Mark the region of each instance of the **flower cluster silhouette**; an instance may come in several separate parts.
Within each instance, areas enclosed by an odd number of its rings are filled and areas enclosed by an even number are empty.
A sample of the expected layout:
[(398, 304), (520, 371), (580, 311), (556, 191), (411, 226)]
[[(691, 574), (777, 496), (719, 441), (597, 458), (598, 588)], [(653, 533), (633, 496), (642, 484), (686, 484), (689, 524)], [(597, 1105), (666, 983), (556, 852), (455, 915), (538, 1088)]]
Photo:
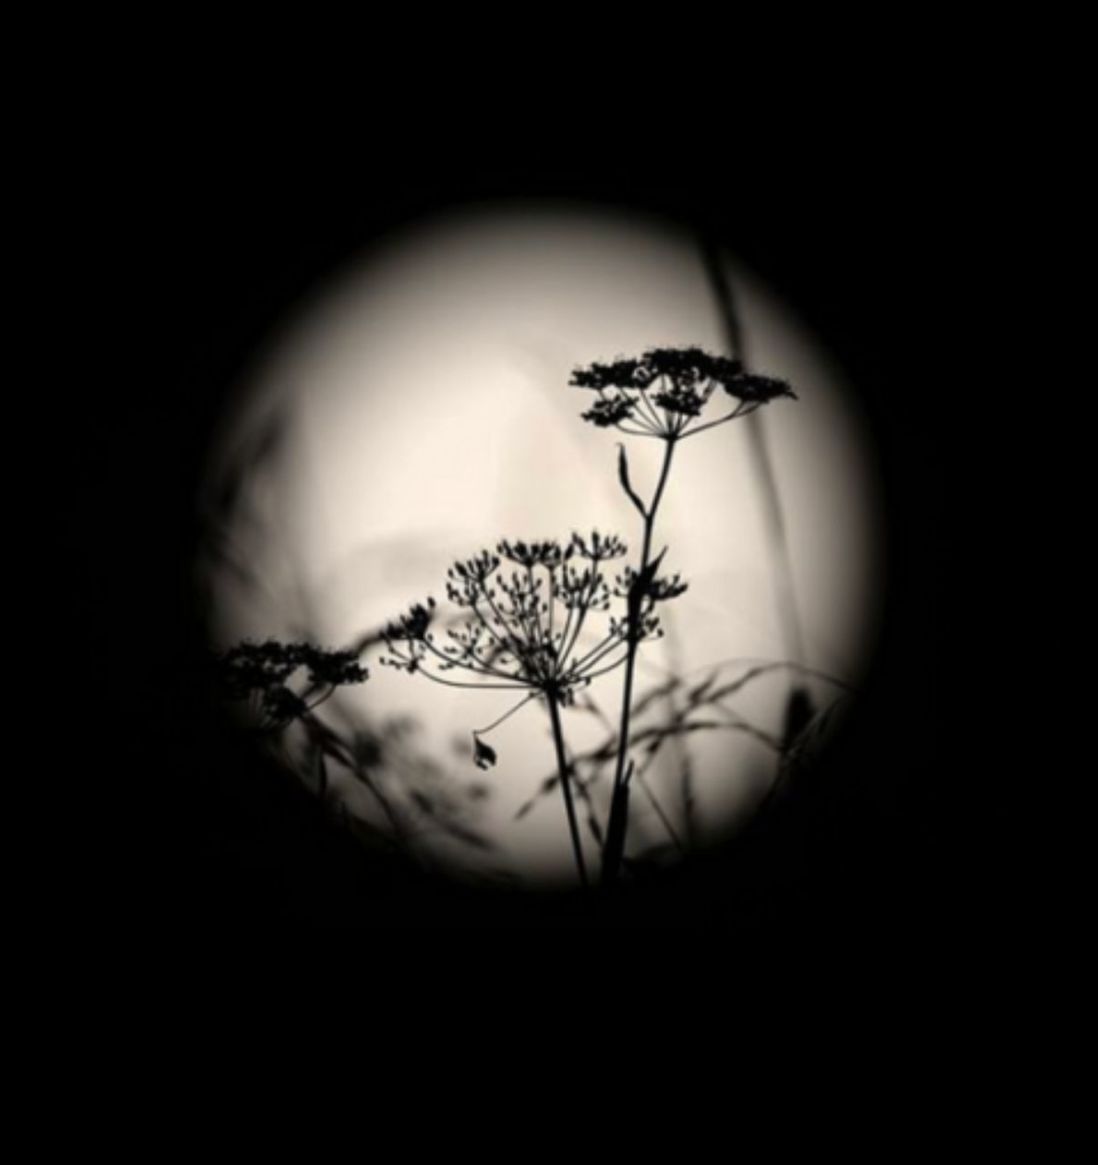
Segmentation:
[[(686, 437), (737, 418), (778, 397), (796, 397), (785, 381), (748, 373), (737, 359), (709, 354), (697, 347), (648, 349), (641, 357), (588, 365), (573, 372), (570, 385), (595, 391), (599, 397), (582, 418), (600, 427), (612, 427), (632, 435), (672, 440)], [(732, 412), (713, 421), (699, 422), (705, 408), (718, 386), (737, 402)]]
[[(643, 499), (631, 480), (625, 443), (619, 443), (617, 479), (642, 520), (642, 540), (635, 564), (611, 565), (629, 554), (621, 538), (595, 530), (563, 540), (504, 540), (450, 566), (445, 576), (445, 596), (455, 612), (443, 618), (434, 596), (415, 604), (383, 628), (381, 664), (453, 688), (519, 692), (520, 700), (485, 728), (473, 729), (473, 761), (482, 769), (497, 764), (497, 754), (482, 738), (531, 700), (540, 700), (548, 712), (571, 840), (581, 886), (590, 885), (572, 790), (577, 774), (565, 744), (561, 709), (576, 703), (576, 694), (605, 674), (622, 668), (621, 714), (611, 744), (614, 772), (604, 831), (589, 817), (601, 861), (604, 886), (616, 881), (625, 861), (634, 760), (639, 738), (631, 726), (641, 704), (633, 701), (634, 670), (640, 645), (663, 636), (656, 608), (688, 590), (680, 575), (659, 574), (667, 550), (654, 554), (654, 530), (676, 449), (682, 440), (740, 418), (776, 399), (796, 397), (785, 381), (749, 373), (739, 360), (688, 347), (647, 349), (639, 356), (575, 368), (569, 383), (597, 395), (583, 419), (599, 427), (663, 441), (662, 461), (653, 490)], [(284, 727), (297, 718), (323, 742), (333, 735), (308, 713), (341, 686), (368, 678), (354, 651), (325, 651), (306, 643), (284, 644), (271, 640), (261, 644), (242, 643), (218, 657), (221, 681), (230, 698), (255, 700), (267, 726)], [(718, 389), (734, 401), (731, 410), (707, 419), (706, 414)], [(341, 763), (354, 764), (330, 744), (329, 751)], [(584, 782), (575, 785), (594, 813)]]
[[(379, 662), (451, 686), (521, 690), (551, 694), (567, 706), (580, 688), (624, 663), (630, 645), (662, 636), (655, 605), (680, 595), (687, 587), (677, 575), (672, 578), (641, 577), (629, 567), (609, 579), (604, 565), (627, 554), (627, 548), (619, 538), (594, 531), (587, 537), (574, 532), (569, 541), (500, 541), (494, 548), (453, 564), (447, 572), (446, 591), (449, 601), (468, 616), (436, 637), (436, 600), (429, 598), (386, 626), (383, 636), (389, 652)], [(620, 615), (611, 612), (614, 598), (626, 600)], [(472, 680), (463, 682), (443, 673), (465, 672)], [(593, 643), (582, 635), (594, 629), (599, 620)]]
[[(313, 710), (339, 686), (364, 682), (369, 672), (359, 664), (357, 653), (350, 651), (327, 651), (306, 643), (282, 643), (272, 639), (261, 643), (242, 642), (216, 657), (217, 676), (224, 694), (230, 700), (256, 699), (265, 727), (281, 727)], [(305, 673), (304, 688), (300, 693), (290, 686), (290, 680), (303, 669)], [(324, 695), (310, 704), (309, 695), (325, 689)]]

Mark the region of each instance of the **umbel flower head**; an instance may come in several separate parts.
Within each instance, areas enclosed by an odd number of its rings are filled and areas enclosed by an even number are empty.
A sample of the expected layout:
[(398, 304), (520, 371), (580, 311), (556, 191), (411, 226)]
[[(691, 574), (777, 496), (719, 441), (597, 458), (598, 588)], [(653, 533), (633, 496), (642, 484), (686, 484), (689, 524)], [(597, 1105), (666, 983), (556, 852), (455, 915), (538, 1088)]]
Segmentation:
[[(357, 654), (351, 651), (326, 651), (306, 643), (283, 644), (272, 639), (260, 644), (244, 642), (215, 657), (217, 675), (226, 698), (231, 700), (256, 699), (266, 727), (280, 727), (304, 715), (320, 702), (308, 703), (309, 694), (328, 689), (321, 699), (326, 699), (337, 686), (365, 681), (368, 677), (367, 670), (359, 665)], [(292, 689), (289, 682), (302, 668), (306, 672), (302, 695)]]
[[(555, 541), (500, 541), (495, 548), (454, 564), (447, 573), (446, 590), (450, 602), (467, 613), (456, 624), (435, 635), (436, 602), (417, 604), (386, 628), (384, 636), (389, 652), (380, 662), (449, 686), (513, 690), (550, 694), (563, 703), (570, 703), (576, 691), (624, 662), (630, 641), (641, 642), (662, 636), (654, 605), (676, 596), (687, 588), (678, 578), (656, 579), (657, 562), (642, 577), (628, 569), (608, 582), (603, 565), (626, 554), (626, 547), (618, 538), (594, 532), (586, 538), (575, 532), (565, 545)], [(627, 600), (620, 615), (612, 614), (614, 598)], [(596, 635), (581, 638), (585, 630)]]
[[(573, 371), (571, 385), (596, 391), (598, 399), (582, 417), (600, 427), (612, 427), (633, 435), (676, 440), (740, 417), (779, 397), (796, 397), (790, 387), (781, 380), (749, 374), (737, 359), (709, 354), (697, 347), (649, 349), (636, 359), (619, 359), (607, 364), (597, 363)], [(737, 402), (730, 413), (710, 421), (701, 421), (705, 407), (718, 386)]]

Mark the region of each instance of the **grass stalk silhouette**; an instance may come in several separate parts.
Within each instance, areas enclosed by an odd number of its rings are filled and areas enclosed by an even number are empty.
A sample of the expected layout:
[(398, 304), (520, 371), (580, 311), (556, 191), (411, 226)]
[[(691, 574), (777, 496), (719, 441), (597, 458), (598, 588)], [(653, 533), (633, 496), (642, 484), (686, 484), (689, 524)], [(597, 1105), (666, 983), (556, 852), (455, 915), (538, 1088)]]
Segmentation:
[[(767, 442), (762, 417), (753, 415), (746, 423), (747, 444), (758, 484), (773, 573), (776, 580), (776, 600), (778, 617), (784, 641), (784, 654), (787, 659), (803, 662), (803, 639), (793, 580), (793, 576), (781, 499)], [(727, 273), (720, 247), (712, 239), (702, 236), (699, 241), (704, 269), (716, 302), (728, 351), (746, 366), (749, 361), (746, 337), (734, 292)], [(815, 708), (807, 688), (795, 681), (787, 698), (783, 738), (790, 747), (815, 714)]]

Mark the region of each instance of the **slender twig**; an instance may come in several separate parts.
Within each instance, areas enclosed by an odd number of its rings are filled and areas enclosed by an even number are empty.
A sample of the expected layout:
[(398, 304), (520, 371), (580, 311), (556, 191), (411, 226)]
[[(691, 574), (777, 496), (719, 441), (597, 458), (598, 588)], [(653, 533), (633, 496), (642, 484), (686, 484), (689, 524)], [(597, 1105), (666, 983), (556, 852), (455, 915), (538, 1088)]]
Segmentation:
[(554, 691), (548, 691), (547, 700), (557, 758), (560, 779), (577, 867), (581, 883), (586, 890), (589, 885), (570, 784), (569, 766), (565, 753), (564, 741), (558, 706), (558, 694)]
[(531, 691), (521, 700), (506, 712), (484, 728), (471, 730), (474, 737), (486, 734), (496, 728), (523, 707), (526, 703), (535, 698), (540, 694), (538, 691)]

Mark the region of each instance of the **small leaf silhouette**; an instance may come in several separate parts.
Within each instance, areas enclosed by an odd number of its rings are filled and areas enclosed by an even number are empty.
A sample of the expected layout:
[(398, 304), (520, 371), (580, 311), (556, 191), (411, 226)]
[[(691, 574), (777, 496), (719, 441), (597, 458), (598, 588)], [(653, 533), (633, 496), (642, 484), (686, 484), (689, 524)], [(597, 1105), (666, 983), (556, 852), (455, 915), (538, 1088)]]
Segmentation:
[(627, 605), (631, 628), (635, 630), (637, 626), (642, 605), (655, 578), (663, 559), (667, 552), (666, 548), (634, 576), (627, 597)]
[(643, 518), (647, 519), (648, 515), (642, 502), (631, 486), (629, 476), (627, 458), (624, 444), (619, 443), (618, 473), (620, 482), (625, 492), (638, 510)]
[(631, 763), (622, 781), (612, 796), (606, 839), (603, 849), (603, 882), (609, 885), (616, 877), (621, 865), (624, 853), (629, 809), (630, 791), (629, 781), (632, 775), (633, 767)]
[(478, 768), (485, 770), (495, 766), (498, 758), (495, 750), (483, 742), (479, 737), (474, 734), (474, 761)]

